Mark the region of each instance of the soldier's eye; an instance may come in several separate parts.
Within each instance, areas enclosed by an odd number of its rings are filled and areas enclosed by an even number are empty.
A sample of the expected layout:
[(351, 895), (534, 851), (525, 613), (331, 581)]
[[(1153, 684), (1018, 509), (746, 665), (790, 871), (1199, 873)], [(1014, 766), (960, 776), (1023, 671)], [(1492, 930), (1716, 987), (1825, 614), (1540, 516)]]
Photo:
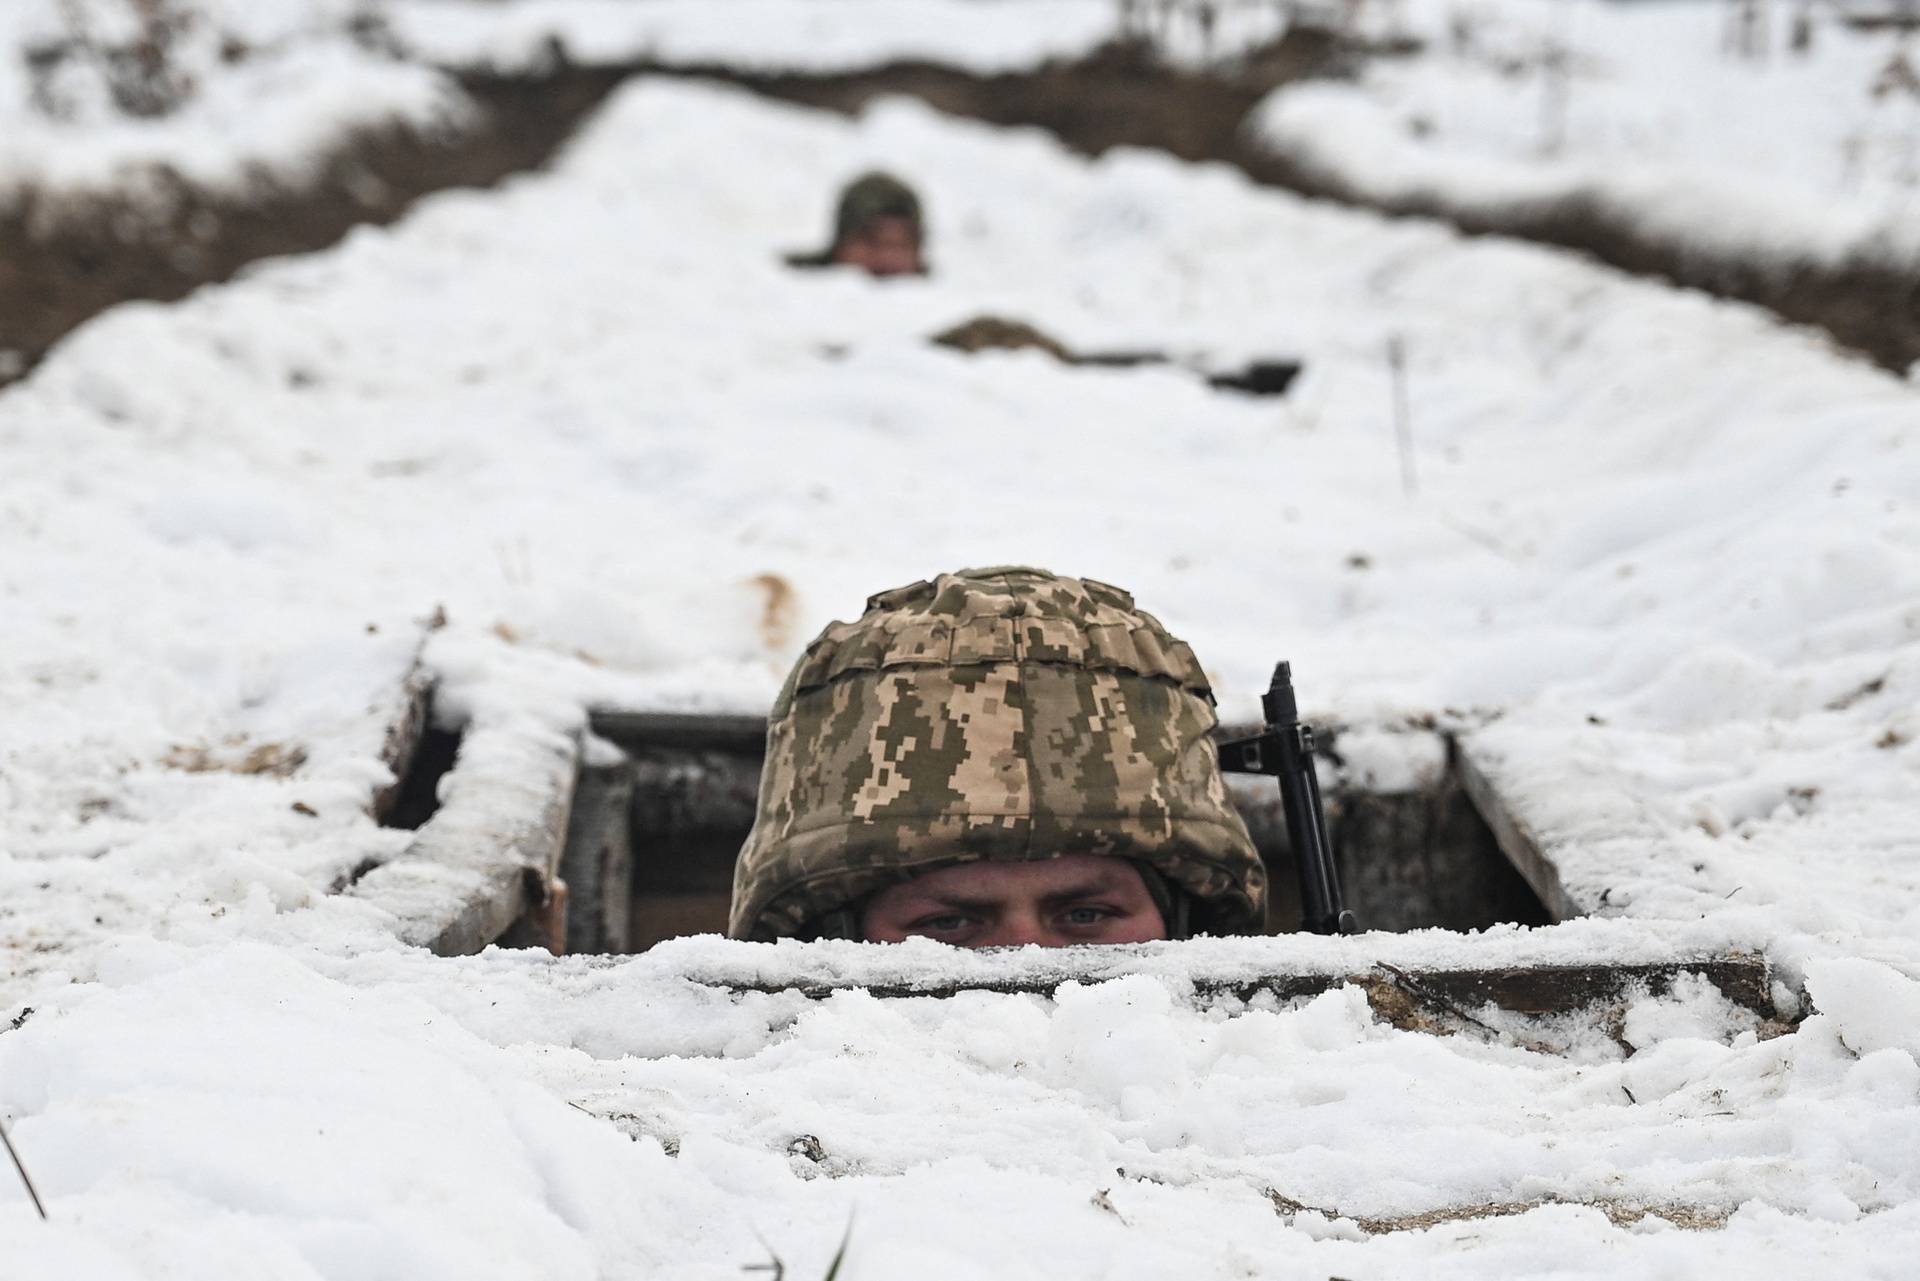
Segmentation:
[(970, 918), (960, 913), (943, 913), (921, 918), (913, 922), (910, 929), (932, 933), (946, 933), (961, 930), (971, 923)]
[(1078, 906), (1066, 910), (1062, 915), (1066, 924), (1077, 926), (1088, 926), (1095, 925), (1116, 914), (1109, 908), (1093, 906)]

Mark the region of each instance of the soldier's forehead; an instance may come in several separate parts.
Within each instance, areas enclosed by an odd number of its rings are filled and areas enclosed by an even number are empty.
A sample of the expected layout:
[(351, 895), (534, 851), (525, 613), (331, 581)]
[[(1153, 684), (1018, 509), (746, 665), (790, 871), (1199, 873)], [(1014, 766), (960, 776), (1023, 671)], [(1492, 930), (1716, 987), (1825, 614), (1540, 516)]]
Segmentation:
[(1094, 855), (1070, 855), (1059, 858), (1027, 862), (976, 861), (949, 865), (924, 872), (903, 884), (902, 889), (924, 894), (959, 893), (973, 894), (986, 890), (1057, 890), (1098, 889), (1137, 877), (1137, 871), (1125, 859)]

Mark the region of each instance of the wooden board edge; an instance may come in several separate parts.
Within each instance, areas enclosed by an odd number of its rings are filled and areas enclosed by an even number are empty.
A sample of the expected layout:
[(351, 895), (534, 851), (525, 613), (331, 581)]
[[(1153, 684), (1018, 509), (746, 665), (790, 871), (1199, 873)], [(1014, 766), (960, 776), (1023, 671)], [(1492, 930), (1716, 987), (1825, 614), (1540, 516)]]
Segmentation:
[(1527, 822), (1508, 804), (1463, 738), (1451, 738), (1451, 767), (1454, 777), (1494, 835), (1498, 846), (1557, 923), (1589, 913), (1565, 888), (1557, 866)]
[[(399, 856), (368, 873), (346, 892), (392, 912), (400, 922), (399, 937), (443, 956), (472, 954), (499, 940), (530, 911), (550, 907), (560, 889), (559, 875), (581, 763), (580, 736), (573, 733), (547, 755), (538, 783), (529, 789), (522, 780), (502, 780), (498, 788), (468, 775), (467, 802), (458, 796), (434, 814)], [(529, 804), (503, 815), (495, 813), (501, 796), (524, 796)], [(500, 731), (470, 728), (467, 740), (484, 748), (486, 736)], [(550, 947), (559, 940), (530, 939)], [(454, 876), (437, 875), (435, 869), (450, 871)]]

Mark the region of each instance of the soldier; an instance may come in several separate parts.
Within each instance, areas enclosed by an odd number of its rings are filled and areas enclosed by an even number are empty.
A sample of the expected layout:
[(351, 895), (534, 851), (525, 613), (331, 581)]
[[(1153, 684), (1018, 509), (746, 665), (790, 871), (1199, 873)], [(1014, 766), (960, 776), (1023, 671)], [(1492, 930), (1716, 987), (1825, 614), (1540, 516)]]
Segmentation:
[(854, 180), (843, 190), (836, 210), (831, 244), (819, 253), (788, 257), (789, 265), (807, 267), (851, 264), (878, 278), (926, 274), (924, 251), (925, 230), (920, 200), (910, 187), (890, 174), (874, 170)]
[(730, 930), (736, 938), (824, 937), (892, 941), (921, 936), (966, 946), (1124, 942), (1257, 930), (1263, 918), (1265, 870), (1224, 785), (1210, 734), (1216, 722), (1209, 682), (1191, 651), (1116, 587), (1025, 567), (963, 570), (873, 596), (858, 621), (831, 624), (806, 650), (772, 708), (755, 824), (736, 864)]

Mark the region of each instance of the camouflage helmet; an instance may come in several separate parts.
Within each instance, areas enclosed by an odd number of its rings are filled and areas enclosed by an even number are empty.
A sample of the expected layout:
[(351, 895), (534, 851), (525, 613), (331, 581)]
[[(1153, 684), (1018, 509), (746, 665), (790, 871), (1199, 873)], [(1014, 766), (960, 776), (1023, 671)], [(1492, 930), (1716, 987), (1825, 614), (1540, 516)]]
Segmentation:
[(912, 188), (893, 175), (880, 171), (871, 171), (855, 179), (843, 190), (836, 208), (833, 237), (829, 252), (837, 249), (871, 223), (882, 218), (899, 218), (910, 224), (917, 239), (924, 235), (923, 218), (920, 200)]
[(1223, 782), (1210, 732), (1217, 723), (1209, 684), (1192, 651), (1116, 587), (1027, 568), (1005, 567), (962, 571), (875, 595), (858, 621), (830, 624), (803, 654), (772, 708), (754, 826), (736, 863), (730, 929), (733, 937), (763, 939), (819, 933), (822, 920), (924, 870), (974, 860), (1019, 862), (1085, 852), (1131, 858), (1183, 892), (1195, 928), (1222, 934), (1256, 929), (1264, 914), (1265, 870)]

